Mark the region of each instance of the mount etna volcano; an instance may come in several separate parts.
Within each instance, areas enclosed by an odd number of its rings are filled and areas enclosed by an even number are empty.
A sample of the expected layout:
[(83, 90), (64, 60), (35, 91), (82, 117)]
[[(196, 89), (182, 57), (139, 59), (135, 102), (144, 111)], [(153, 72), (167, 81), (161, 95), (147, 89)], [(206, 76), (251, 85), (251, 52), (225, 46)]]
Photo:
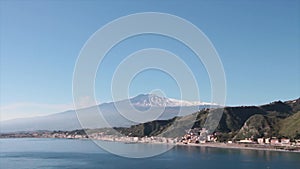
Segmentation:
[[(202, 102), (193, 102), (162, 97), (152, 94), (141, 94), (132, 98), (109, 103), (105, 103), (95, 106), (81, 109), (84, 113), (84, 118), (88, 118), (93, 119), (92, 114), (96, 114), (91, 111), (94, 111), (96, 107), (101, 113), (105, 120), (108, 122), (109, 126), (101, 123), (88, 125), (88, 128), (111, 127), (127, 127), (138, 124), (138, 123), (127, 119), (120, 114), (119, 111), (128, 113), (130, 111), (131, 114), (145, 112), (149, 114), (159, 113), (157, 120), (165, 120), (173, 118), (177, 116), (185, 116), (193, 113), (198, 110), (206, 108), (215, 107), (219, 107), (215, 104), (208, 103)], [(30, 118), (24, 118), (2, 121), (0, 125), (0, 132), (30, 131), (39, 130), (68, 130), (81, 129), (80, 121), (78, 120), (76, 112), (73, 109), (68, 111), (62, 112), (46, 116), (42, 116)], [(144, 122), (151, 121), (154, 119), (149, 119), (145, 118)], [(129, 107), (133, 108), (136, 110), (129, 109)]]

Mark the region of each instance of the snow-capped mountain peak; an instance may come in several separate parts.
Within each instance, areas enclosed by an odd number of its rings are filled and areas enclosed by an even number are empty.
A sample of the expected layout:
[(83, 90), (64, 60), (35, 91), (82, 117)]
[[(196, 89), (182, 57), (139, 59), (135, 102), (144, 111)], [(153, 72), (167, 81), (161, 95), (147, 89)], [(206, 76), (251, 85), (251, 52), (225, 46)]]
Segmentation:
[(148, 106), (167, 107), (171, 107), (188, 106), (192, 106), (209, 105), (213, 105), (215, 104), (206, 103), (197, 101), (193, 102), (190, 101), (180, 100), (169, 98), (158, 96), (154, 94), (141, 94), (137, 96), (130, 99), (131, 104), (132, 104), (136, 106)]

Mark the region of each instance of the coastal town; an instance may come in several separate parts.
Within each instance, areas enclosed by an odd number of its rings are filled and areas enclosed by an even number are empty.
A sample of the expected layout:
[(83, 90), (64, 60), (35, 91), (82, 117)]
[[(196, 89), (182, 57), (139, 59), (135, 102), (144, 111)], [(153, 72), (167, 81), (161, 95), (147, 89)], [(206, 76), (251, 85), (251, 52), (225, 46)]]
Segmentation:
[(281, 150), (300, 151), (300, 139), (296, 139), (292, 140), (288, 138), (280, 138), (280, 139), (275, 137), (267, 138), (263, 138), (265, 137), (255, 139), (253, 138), (247, 138), (239, 140), (230, 140), (226, 142), (222, 142), (218, 141), (217, 134), (218, 133), (209, 134), (208, 130), (204, 128), (200, 129), (201, 128), (195, 128), (187, 131), (187, 132), (182, 138), (180, 142), (184, 144), (194, 145), (196, 144), (215, 147), (241, 148), (254, 149), (260, 149)]
[(187, 146), (199, 146), (210, 147), (227, 148), (250, 149), (276, 150), (281, 151), (289, 151), (300, 152), (300, 139), (278, 138), (274, 137), (268, 138), (259, 138), (255, 139), (251, 138), (247, 138), (240, 140), (232, 140), (225, 142), (221, 142), (218, 140), (217, 133), (209, 134), (205, 128), (195, 128), (193, 129), (186, 130), (186, 134), (180, 138), (170, 138), (155, 136), (136, 137), (132, 136), (116, 135), (110, 135), (105, 132), (96, 132), (87, 135), (84, 130), (64, 131), (44, 131), (24, 132), (0, 134), (0, 139), (3, 138), (45, 138), (68, 139), (87, 139), (107, 141), (118, 142), (123, 142), (126, 144), (144, 143), (155, 144), (167, 144)]

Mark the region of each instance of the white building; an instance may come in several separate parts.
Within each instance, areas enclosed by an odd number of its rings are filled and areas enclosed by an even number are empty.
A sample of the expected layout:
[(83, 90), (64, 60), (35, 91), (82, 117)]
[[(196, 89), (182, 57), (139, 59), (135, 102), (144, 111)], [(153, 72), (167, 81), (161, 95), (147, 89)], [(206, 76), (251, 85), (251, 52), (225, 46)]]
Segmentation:
[(264, 144), (264, 138), (258, 138), (257, 140), (258, 144)]
[(290, 139), (282, 138), (281, 140), (281, 144), (289, 145), (290, 143)]
[(279, 140), (276, 138), (272, 138), (271, 140), (271, 144), (274, 145), (279, 144)]

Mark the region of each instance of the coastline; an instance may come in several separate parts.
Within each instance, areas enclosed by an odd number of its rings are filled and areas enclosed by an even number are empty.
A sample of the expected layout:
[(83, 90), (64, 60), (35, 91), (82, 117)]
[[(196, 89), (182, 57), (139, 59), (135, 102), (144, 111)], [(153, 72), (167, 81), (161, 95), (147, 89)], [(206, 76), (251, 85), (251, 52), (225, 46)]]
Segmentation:
[(113, 142), (117, 142), (127, 144), (161, 144), (177, 146), (188, 147), (206, 147), (213, 148), (228, 149), (247, 150), (251, 150), (268, 151), (287, 152), (300, 153), (300, 147), (293, 147), (298, 149), (295, 150), (281, 149), (280, 149), (273, 147), (269, 145), (263, 145), (264, 146), (262, 147), (257, 147), (262, 145), (256, 144), (251, 144), (253, 145), (248, 144), (228, 143), (220, 143), (216, 142), (212, 143), (198, 143), (200, 144), (193, 143), (185, 144), (181, 142), (174, 143), (156, 142), (150, 142), (134, 141), (114, 140), (101, 139), (85, 138), (65, 138), (45, 137), (0, 137), (0, 141), (2, 139), (15, 139), (30, 138), (34, 138), (57, 139), (76, 140), (87, 140), (94, 141), (92, 140), (98, 141), (96, 140), (102, 141)]
[(289, 152), (300, 153), (300, 149), (298, 150), (294, 150), (278, 149), (270, 147), (263, 147), (265, 148), (259, 147), (250, 147), (245, 144), (241, 144), (233, 143), (229, 144), (223, 143), (203, 143), (197, 144), (193, 143), (185, 144), (181, 143), (177, 143), (176, 145), (181, 146), (186, 146), (203, 147), (217, 148), (226, 149), (231, 149), (248, 150), (252, 150), (269, 151), (285, 152)]

